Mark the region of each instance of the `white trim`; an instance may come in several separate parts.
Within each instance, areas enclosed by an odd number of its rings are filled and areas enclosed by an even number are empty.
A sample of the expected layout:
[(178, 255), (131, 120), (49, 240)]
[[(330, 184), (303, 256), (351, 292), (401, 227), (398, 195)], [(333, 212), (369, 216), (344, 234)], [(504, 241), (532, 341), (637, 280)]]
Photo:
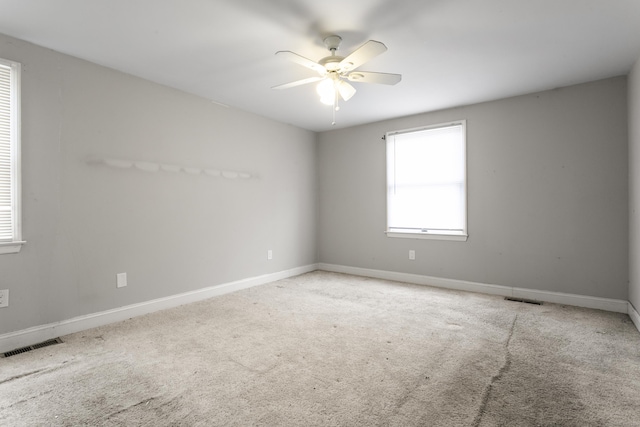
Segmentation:
[(9, 138), (10, 168), (9, 183), (11, 191), (10, 209), (11, 213), (12, 231), (11, 241), (3, 241), (3, 245), (0, 248), (0, 254), (10, 254), (19, 252), (23, 243), (22, 238), (22, 222), (21, 197), (22, 193), (21, 178), (21, 75), (22, 65), (18, 62), (0, 58), (0, 65), (9, 68), (10, 86), (9, 90), (10, 94), (9, 99), (11, 103), (9, 110), (10, 119), (9, 130)]
[(635, 309), (633, 305), (629, 301), (628, 306), (628, 314), (634, 324), (640, 333), (640, 315)]
[(386, 133), (385, 137), (397, 135), (407, 133), (411, 133), (425, 130), (429, 130), (450, 127), (457, 126), (461, 126), (466, 127), (466, 119), (461, 119), (448, 122), (427, 125), (406, 129), (390, 131)]
[(0, 354), (57, 337), (124, 320), (134, 317), (203, 300), (222, 295), (310, 272), (318, 269), (318, 264), (312, 264), (283, 271), (263, 275), (161, 298), (104, 311), (80, 316), (73, 318), (0, 335)]
[(0, 254), (4, 254), (19, 253), (23, 244), (27, 243), (23, 241), (16, 241), (14, 242), (6, 242), (0, 243)]
[(436, 231), (430, 232), (403, 232), (385, 231), (387, 237), (394, 238), (421, 239), (441, 240), (458, 241), (467, 241), (469, 235), (465, 234), (450, 234), (440, 233)]
[(13, 167), (15, 172), (13, 177), (15, 194), (13, 196), (14, 220), (14, 243), (20, 245), (14, 253), (19, 252), (21, 245), (25, 243), (23, 240), (22, 219), (22, 138), (22, 124), (21, 119), (22, 115), (21, 104), (22, 84), (21, 80), (22, 66), (19, 62), (13, 62), (14, 74), (14, 84), (17, 88), (13, 107), (15, 112), (13, 119), (15, 128), (13, 150), (14, 148)]
[(321, 270), (403, 282), (449, 289), (512, 297), (532, 299), (541, 301), (622, 313), (629, 313), (628, 301), (547, 291), (510, 287), (501, 285), (489, 284), (405, 273), (386, 271), (320, 263), (317, 267)]

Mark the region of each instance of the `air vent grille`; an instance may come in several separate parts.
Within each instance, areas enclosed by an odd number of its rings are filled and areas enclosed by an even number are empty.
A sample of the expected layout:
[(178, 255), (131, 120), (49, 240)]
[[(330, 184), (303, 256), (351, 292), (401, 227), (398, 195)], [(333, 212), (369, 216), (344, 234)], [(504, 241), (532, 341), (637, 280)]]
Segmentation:
[(51, 339), (43, 342), (20, 348), (7, 352), (3, 353), (2, 356), (6, 358), (19, 354), (31, 351), (36, 349), (45, 347), (58, 344), (64, 342), (59, 338), (54, 338), (56, 339)]
[(543, 305), (543, 302), (535, 300), (513, 297), (505, 297), (505, 300), (510, 301), (518, 302), (536, 305)]

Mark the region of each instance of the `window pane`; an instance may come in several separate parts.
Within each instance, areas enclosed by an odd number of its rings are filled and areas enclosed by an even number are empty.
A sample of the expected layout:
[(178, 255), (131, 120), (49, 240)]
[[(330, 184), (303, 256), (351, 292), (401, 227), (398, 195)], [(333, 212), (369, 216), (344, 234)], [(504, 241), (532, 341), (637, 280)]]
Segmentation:
[(453, 184), (449, 185), (439, 185), (420, 187), (406, 187), (397, 192), (390, 206), (390, 219), (389, 228), (402, 228), (460, 230), (464, 230), (464, 193), (462, 184)]

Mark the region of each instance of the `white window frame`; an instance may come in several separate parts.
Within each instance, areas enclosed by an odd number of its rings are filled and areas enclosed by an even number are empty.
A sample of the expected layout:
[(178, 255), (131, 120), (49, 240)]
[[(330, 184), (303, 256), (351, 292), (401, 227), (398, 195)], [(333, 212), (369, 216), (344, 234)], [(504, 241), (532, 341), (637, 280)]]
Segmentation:
[[(464, 241), (468, 240), (467, 220), (467, 175), (466, 120), (455, 121), (408, 129), (388, 132), (385, 136), (387, 155), (387, 190), (386, 194), (387, 202), (387, 225), (386, 232), (387, 237), (400, 238), (425, 239)], [(400, 134), (411, 133), (448, 127), (451, 126), (462, 126), (464, 172), (463, 185), (463, 226), (461, 230), (429, 229), (427, 223), (425, 228), (409, 228), (405, 229), (395, 228), (390, 226), (390, 204), (392, 201), (390, 195), (391, 190), (395, 185), (395, 160), (393, 151), (394, 149), (394, 136)]]
[(21, 139), (20, 131), (21, 129), (20, 106), (21, 68), (21, 63), (0, 58), (0, 67), (10, 70), (10, 104), (9, 109), (10, 113), (9, 138), (10, 168), (9, 176), (10, 186), (10, 206), (12, 226), (12, 236), (8, 239), (0, 240), (0, 254), (18, 253), (25, 242), (22, 239), (21, 204), (21, 155), (20, 151)]

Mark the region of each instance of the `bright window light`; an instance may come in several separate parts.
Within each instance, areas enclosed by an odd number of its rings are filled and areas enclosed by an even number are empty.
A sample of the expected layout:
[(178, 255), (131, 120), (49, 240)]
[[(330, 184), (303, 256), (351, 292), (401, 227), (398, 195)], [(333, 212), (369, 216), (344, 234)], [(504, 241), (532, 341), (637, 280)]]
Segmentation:
[(387, 234), (393, 237), (408, 237), (445, 238), (457, 240), (466, 240), (467, 233), (466, 218), (466, 161), (465, 120), (445, 124), (403, 131), (391, 132), (386, 136), (387, 146)]

